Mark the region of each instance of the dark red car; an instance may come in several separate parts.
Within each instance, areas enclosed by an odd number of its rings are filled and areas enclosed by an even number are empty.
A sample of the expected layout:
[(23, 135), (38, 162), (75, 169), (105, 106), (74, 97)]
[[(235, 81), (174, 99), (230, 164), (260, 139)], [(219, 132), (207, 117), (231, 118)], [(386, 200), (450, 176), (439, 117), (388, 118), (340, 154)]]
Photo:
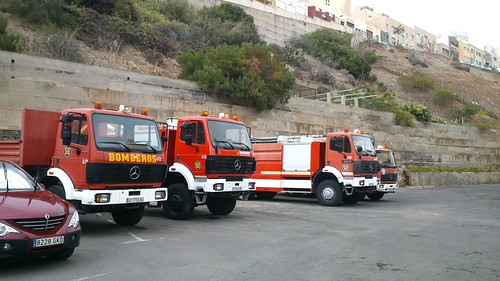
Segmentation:
[(37, 255), (44, 256), (57, 260), (61, 260), (69, 258), (79, 244), (81, 232), (78, 213), (72, 204), (47, 191), (35, 182), (31, 176), (13, 162), (7, 161), (0, 161), (0, 257), (7, 256)]

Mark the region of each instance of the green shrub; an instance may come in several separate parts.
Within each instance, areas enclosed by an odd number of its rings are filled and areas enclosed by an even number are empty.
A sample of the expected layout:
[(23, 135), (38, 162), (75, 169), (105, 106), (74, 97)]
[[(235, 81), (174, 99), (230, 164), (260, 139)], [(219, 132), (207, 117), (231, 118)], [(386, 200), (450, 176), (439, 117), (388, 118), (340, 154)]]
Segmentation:
[(429, 109), (425, 105), (416, 103), (407, 103), (409, 104), (404, 104), (401, 108), (401, 109), (410, 113), (415, 116), (417, 120), (421, 122), (426, 124), (430, 123), (432, 119), (432, 115)]
[(376, 52), (372, 51), (371, 51), (364, 53), (364, 57), (365, 61), (372, 65), (376, 63), (378, 59)]
[(43, 25), (51, 25), (49, 24), (61, 25), (65, 18), (66, 11), (64, 9), (65, 0), (25, 0), (21, 1), (17, 0), (6, 0), (8, 5), (7, 10), (11, 13), (18, 15), (22, 17), (29, 22), (34, 24)]
[(1, 34), (0, 37), (0, 50), (2, 50), (14, 52), (20, 51), (23, 37), (20, 36), (20, 35), (9, 33), (5, 34)]
[(270, 55), (268, 46), (261, 44), (254, 45), (245, 42), (241, 47), (237, 46), (221, 45), (205, 53), (201, 51), (182, 53), (177, 60), (181, 68), (180, 78), (196, 81), (203, 90), (210, 92), (227, 102), (254, 107), (259, 111), (271, 109), (279, 103), (286, 103), (290, 97), (289, 93), (294, 84), (294, 77), (277, 58)]
[(352, 35), (331, 29), (319, 29), (313, 32), (305, 34), (290, 41), (290, 45), (298, 49), (302, 49), (307, 53), (315, 57), (331, 66), (341, 69), (345, 69), (357, 79), (366, 79), (370, 76), (371, 67), (361, 54), (358, 51), (351, 48), (350, 43)]
[(435, 82), (431, 77), (426, 74), (417, 73), (413, 73), (408, 75), (403, 75), (398, 78), (399, 83), (405, 91), (414, 91), (427, 92), (433, 89), (434, 87)]
[(432, 93), (434, 102), (439, 106), (443, 107), (447, 105), (449, 105), (454, 101), (456, 100), (456, 95), (448, 89), (446, 88), (438, 88), (432, 91)]
[(0, 35), (6, 34), (6, 30), (9, 18), (7, 14), (0, 13)]
[(398, 103), (395, 98), (394, 94), (393, 94), (389, 92), (385, 92), (382, 96), (373, 97), (360, 100), (360, 105), (365, 108), (381, 111), (396, 112), (400, 109)]
[(414, 117), (412, 114), (406, 111), (402, 110), (397, 110), (395, 113), (395, 124), (403, 127), (407, 127), (412, 128), (410, 127), (415, 127), (415, 125), (413, 121)]
[(166, 15), (169, 20), (176, 21), (189, 24), (195, 20), (197, 16), (197, 11), (194, 6), (190, 4), (188, 0), (167, 0), (164, 6), (162, 7), (161, 12)]
[(463, 106), (463, 107), (453, 110), (453, 114), (458, 118), (465, 118), (463, 119), (468, 120), (470, 119), (475, 115), (480, 112), (480, 107), (472, 103), (468, 103)]

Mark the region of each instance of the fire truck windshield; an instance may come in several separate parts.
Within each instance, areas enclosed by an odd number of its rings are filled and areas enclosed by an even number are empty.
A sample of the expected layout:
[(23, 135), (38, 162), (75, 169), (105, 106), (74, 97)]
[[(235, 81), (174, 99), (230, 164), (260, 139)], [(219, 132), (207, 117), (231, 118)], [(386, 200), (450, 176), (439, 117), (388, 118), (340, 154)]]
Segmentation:
[(352, 137), (355, 148), (358, 149), (358, 147), (362, 147), (361, 152), (357, 152), (361, 155), (366, 156), (376, 156), (376, 153), (372, 142), (370, 138), (366, 136), (360, 136), (354, 135)]
[(392, 152), (393, 151), (383, 150), (377, 150), (377, 156), (382, 167), (389, 168), (396, 168), (396, 164), (394, 156)]
[(250, 138), (246, 127), (241, 124), (223, 121), (209, 120), (208, 123), (208, 128), (211, 141), (213, 146), (218, 148), (227, 149), (236, 149), (241, 150), (250, 151), (252, 146), (251, 145)]
[(103, 151), (119, 151), (130, 152), (151, 153), (155, 154), (163, 152), (156, 123), (152, 120), (132, 117), (103, 114), (94, 114), (92, 118), (93, 122), (93, 129), (96, 146), (97, 149)]

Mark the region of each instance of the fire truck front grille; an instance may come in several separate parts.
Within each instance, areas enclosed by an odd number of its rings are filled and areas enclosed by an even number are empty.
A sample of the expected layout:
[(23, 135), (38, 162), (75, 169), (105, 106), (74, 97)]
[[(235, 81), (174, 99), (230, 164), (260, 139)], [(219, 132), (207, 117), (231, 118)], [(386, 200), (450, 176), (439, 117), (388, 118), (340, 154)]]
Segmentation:
[(238, 157), (216, 156), (208, 156), (206, 163), (206, 173), (209, 174), (254, 174), (256, 166), (256, 162), (254, 158), (244, 157)]
[(376, 174), (378, 173), (380, 169), (380, 165), (378, 161), (355, 161), (354, 164), (354, 174)]
[(46, 231), (52, 229), (56, 227), (62, 222), (64, 221), (65, 217), (66, 216), (56, 216), (58, 217), (40, 218), (26, 219), (22, 219), (14, 220), (15, 222), (25, 228), (31, 229), (37, 231)]
[(384, 182), (396, 182), (398, 178), (397, 174), (386, 174), (381, 176), (381, 181)]
[(87, 164), (87, 175), (86, 179), (88, 184), (116, 184), (114, 183), (122, 184), (126, 183), (129, 184), (162, 182), (163, 178), (165, 177), (166, 165), (130, 164), (120, 164), (98, 163), (93, 163), (91, 164)]

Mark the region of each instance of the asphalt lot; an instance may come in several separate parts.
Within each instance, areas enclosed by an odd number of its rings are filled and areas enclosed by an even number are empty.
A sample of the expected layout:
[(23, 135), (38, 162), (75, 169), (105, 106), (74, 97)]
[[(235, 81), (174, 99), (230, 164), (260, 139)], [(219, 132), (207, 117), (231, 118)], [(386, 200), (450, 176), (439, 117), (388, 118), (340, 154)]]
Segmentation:
[(186, 221), (175, 221), (164, 218), (160, 209), (147, 209), (144, 219), (135, 227), (124, 228), (114, 224), (108, 213), (80, 216), (83, 232), (81, 243), (71, 258), (62, 262), (54, 262), (43, 259), (0, 259), (0, 280), (192, 280), (500, 280), (500, 184), (495, 185), (402, 189), (395, 194), (386, 195), (380, 202), (363, 201), (353, 206), (325, 207), (319, 205), (314, 199), (280, 196), (272, 201), (239, 201), (234, 212), (226, 217), (212, 216), (205, 206), (196, 208), (193, 219)]

